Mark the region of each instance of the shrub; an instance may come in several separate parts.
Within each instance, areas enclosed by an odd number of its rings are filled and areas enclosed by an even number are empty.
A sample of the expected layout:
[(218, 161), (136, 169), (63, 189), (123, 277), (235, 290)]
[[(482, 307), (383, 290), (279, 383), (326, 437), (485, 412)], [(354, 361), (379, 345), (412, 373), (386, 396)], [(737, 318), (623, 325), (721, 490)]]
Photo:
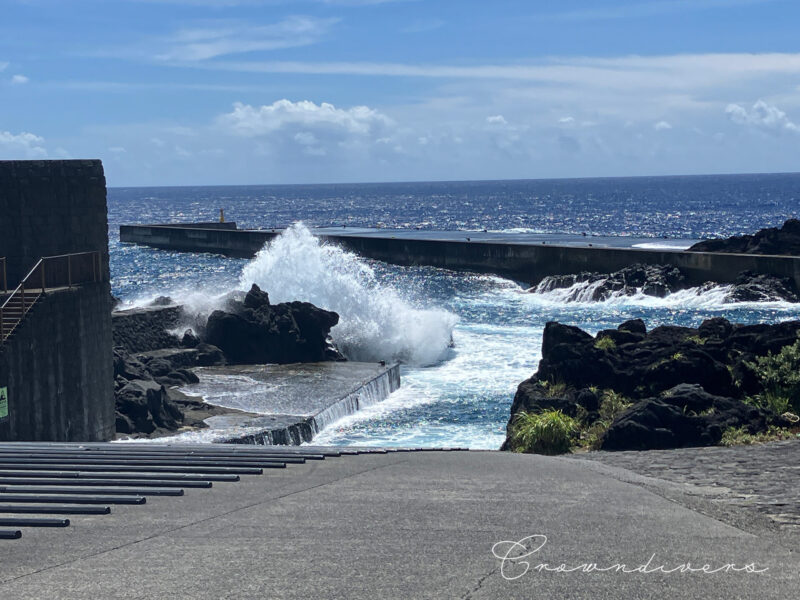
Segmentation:
[(512, 443), (515, 451), (550, 455), (554, 455), (569, 452), (571, 446), (578, 433), (578, 428), (575, 420), (560, 411), (545, 411), (539, 414), (522, 412), (517, 415), (512, 426)]
[(785, 346), (776, 354), (770, 353), (766, 356), (757, 357), (754, 363), (747, 363), (755, 371), (765, 392), (759, 396), (763, 406), (771, 408), (774, 406), (780, 410), (772, 409), (779, 414), (790, 408), (795, 412), (800, 411), (800, 339), (793, 344)]
[(616, 348), (616, 342), (611, 337), (605, 336), (603, 337), (598, 337), (594, 343), (594, 347), (606, 351), (608, 351)]
[(703, 345), (709, 340), (699, 335), (690, 335), (685, 338), (685, 341), (693, 343), (697, 345)]

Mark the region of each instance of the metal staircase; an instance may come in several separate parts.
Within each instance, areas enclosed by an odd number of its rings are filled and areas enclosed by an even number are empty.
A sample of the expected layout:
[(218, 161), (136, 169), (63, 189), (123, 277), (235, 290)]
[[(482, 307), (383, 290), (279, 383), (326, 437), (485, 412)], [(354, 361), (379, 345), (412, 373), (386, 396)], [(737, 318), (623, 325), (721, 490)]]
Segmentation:
[(37, 302), (48, 290), (70, 288), (76, 285), (102, 281), (100, 252), (82, 252), (41, 258), (28, 273), (14, 290), (8, 293), (6, 271), (6, 258), (0, 258), (0, 284), (2, 291), (0, 298), (0, 346), (8, 340)]

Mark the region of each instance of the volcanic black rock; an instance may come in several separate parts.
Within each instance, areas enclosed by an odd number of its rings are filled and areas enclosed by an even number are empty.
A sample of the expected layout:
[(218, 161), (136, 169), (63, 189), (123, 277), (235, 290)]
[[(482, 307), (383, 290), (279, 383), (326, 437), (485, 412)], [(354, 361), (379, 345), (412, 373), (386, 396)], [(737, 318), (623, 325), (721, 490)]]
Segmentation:
[(232, 300), (227, 311), (217, 310), (210, 315), (205, 332), (205, 340), (221, 349), (230, 364), (313, 362), (344, 359), (328, 339), (330, 329), (339, 322), (338, 313), (324, 310), (305, 302), (293, 302), (271, 305), (267, 294), (262, 292), (255, 283), (243, 301)]
[(726, 239), (714, 239), (701, 241), (690, 247), (688, 251), (705, 252), (742, 253), (776, 255), (800, 255), (800, 220), (794, 219), (789, 219), (779, 228), (765, 228), (751, 235), (734, 236)]

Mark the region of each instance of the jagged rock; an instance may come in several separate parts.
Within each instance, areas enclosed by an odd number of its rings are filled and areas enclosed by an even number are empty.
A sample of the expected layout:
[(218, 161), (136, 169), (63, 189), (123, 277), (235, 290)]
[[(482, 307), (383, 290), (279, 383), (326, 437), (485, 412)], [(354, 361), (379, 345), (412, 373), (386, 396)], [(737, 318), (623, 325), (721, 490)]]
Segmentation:
[(563, 288), (570, 288), (577, 283), (587, 283), (585, 287), (574, 290), (567, 301), (601, 301), (621, 292), (626, 295), (633, 295), (640, 291), (647, 295), (661, 297), (689, 286), (686, 276), (675, 266), (635, 264), (609, 274), (589, 272), (584, 272), (577, 274), (549, 276), (529, 291), (540, 293)]
[[(571, 288), (578, 283), (586, 283), (571, 290), (565, 301), (603, 301), (616, 294), (633, 295), (640, 292), (646, 295), (661, 297), (691, 287), (698, 287), (700, 292), (707, 291), (717, 285), (713, 282), (706, 282), (699, 286), (688, 279), (679, 268), (671, 266), (636, 264), (609, 274), (584, 272), (576, 275), (560, 275), (547, 277), (535, 287), (528, 290), (533, 293), (543, 293), (557, 289)], [(800, 302), (800, 292), (791, 278), (760, 274), (745, 271), (740, 273), (727, 295), (725, 302), (755, 301), (753, 302), (774, 301)]]
[(113, 352), (114, 376), (123, 378), (125, 380), (133, 380), (137, 379), (146, 380), (153, 378), (146, 366), (135, 357), (128, 354), (121, 348), (114, 348)]
[(646, 399), (634, 405), (617, 418), (601, 438), (601, 450), (641, 450), (715, 445), (719, 442), (725, 429), (732, 427), (745, 427), (753, 434), (765, 429), (769, 419), (768, 415), (756, 408), (733, 398), (711, 395), (698, 385), (681, 384), (667, 391), (660, 397)]
[(800, 333), (800, 320), (774, 324), (738, 325), (720, 317), (703, 322), (698, 328), (660, 326), (648, 332), (642, 321), (627, 321), (617, 328), (601, 331), (594, 338), (578, 328), (554, 322), (547, 323), (544, 329), (541, 360), (534, 376), (520, 384), (514, 398), (507, 430), (510, 434), (514, 416), (521, 412), (538, 412), (555, 409), (593, 424), (601, 405), (596, 390), (611, 390), (624, 397), (634, 405), (615, 421), (602, 445), (604, 449), (673, 447), (687, 445), (717, 444), (725, 428), (746, 426), (752, 433), (763, 431), (767, 424), (780, 423), (780, 416), (768, 414), (741, 401), (744, 397), (763, 393), (762, 384), (753, 366), (756, 357), (778, 352), (784, 347), (795, 343)]
[(179, 346), (179, 339), (169, 331), (178, 326), (183, 317), (183, 312), (180, 306), (163, 307), (142, 308), (116, 312), (112, 313), (112, 325), (114, 345), (124, 348), (128, 353), (138, 353)]
[(270, 305), (268, 296), (254, 284), (243, 302), (230, 301), (230, 312), (218, 310), (210, 314), (205, 333), (205, 341), (220, 348), (229, 362), (235, 364), (311, 362), (338, 359), (341, 355), (332, 348), (328, 340), (329, 330), (339, 322), (338, 314), (318, 308), (310, 303), (294, 302)]
[(746, 253), (753, 254), (800, 255), (800, 220), (790, 219), (785, 222), (781, 228), (765, 228), (752, 235), (735, 236), (723, 239), (704, 240), (690, 247), (688, 251), (702, 252)]
[(226, 364), (226, 359), (224, 354), (221, 349), (211, 344), (205, 343), (201, 343), (196, 346), (197, 353), (197, 366), (218, 366)]
[(200, 342), (199, 338), (197, 337), (191, 329), (187, 329), (184, 333), (181, 339), (181, 346), (185, 348), (196, 348)]
[(179, 427), (182, 420), (182, 411), (169, 400), (164, 386), (153, 381), (135, 380), (130, 382), (116, 394), (117, 429), (118, 433), (128, 434), (137, 433), (151, 434), (158, 429), (174, 430)]
[(740, 274), (728, 295), (728, 300), (736, 302), (758, 302), (777, 301), (800, 302), (800, 296), (793, 280), (787, 277), (779, 277), (772, 275), (756, 274), (746, 271)]

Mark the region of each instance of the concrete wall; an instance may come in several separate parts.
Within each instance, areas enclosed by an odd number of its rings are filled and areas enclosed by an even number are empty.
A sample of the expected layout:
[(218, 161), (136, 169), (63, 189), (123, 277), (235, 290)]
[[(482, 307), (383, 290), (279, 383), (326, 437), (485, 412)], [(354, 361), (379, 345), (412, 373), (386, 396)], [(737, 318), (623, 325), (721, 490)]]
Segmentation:
[[(324, 236), (329, 241), (339, 244), (363, 256), (395, 264), (410, 265), (427, 265), (451, 269), (498, 274), (534, 285), (547, 275), (578, 273), (582, 271), (610, 272), (635, 263), (676, 265), (695, 283), (713, 281), (724, 283), (734, 281), (739, 273), (746, 270), (792, 278), (800, 289), (800, 257), (664, 251), (641, 249), (560, 246), (540, 244), (450, 241), (352, 235)], [(174, 250), (212, 252), (238, 256), (251, 256), (278, 233), (263, 231), (239, 231), (205, 230), (164, 226), (121, 226), (121, 240)]]
[(115, 433), (110, 314), (107, 285), (99, 283), (51, 292), (40, 300), (7, 344), (0, 345), (0, 387), (8, 386), (9, 418), (0, 423), (0, 441), (102, 441), (112, 439)]
[(6, 256), (8, 263), (8, 286), (13, 289), (40, 257), (87, 251), (102, 251), (104, 279), (108, 282), (108, 232), (105, 177), (100, 160), (70, 160), (66, 161), (0, 161), (0, 256)]
[(40, 257), (97, 250), (101, 256), (100, 274), (102, 281), (48, 294), (40, 300), (11, 337), (0, 346), (0, 387), (8, 387), (9, 417), (0, 423), (0, 440), (48, 440), (91, 441), (110, 439), (114, 433), (114, 414), (111, 309), (108, 258), (108, 234), (105, 179), (101, 162), (96, 160), (69, 161), (0, 161), (0, 255), (8, 258), (8, 284), (12, 290)]

